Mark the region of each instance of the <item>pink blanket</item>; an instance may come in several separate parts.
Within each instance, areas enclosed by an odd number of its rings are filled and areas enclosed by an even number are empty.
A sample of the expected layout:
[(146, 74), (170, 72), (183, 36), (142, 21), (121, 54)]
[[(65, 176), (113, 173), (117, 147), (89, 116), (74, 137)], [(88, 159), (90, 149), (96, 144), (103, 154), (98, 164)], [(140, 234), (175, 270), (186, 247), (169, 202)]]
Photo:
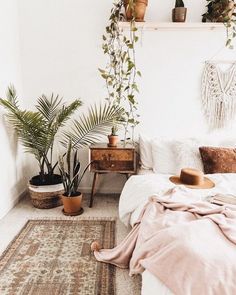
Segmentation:
[(110, 263), (123, 268), (130, 268), (130, 275), (141, 273), (146, 269), (153, 274), (169, 288), (176, 295), (236, 295), (236, 211), (230, 209), (224, 206), (220, 207), (206, 202), (201, 202), (193, 204), (174, 202), (169, 199), (163, 199), (156, 197), (152, 197), (144, 209), (138, 222), (130, 233), (120, 245), (113, 249), (102, 250), (94, 252), (96, 259), (100, 261)]

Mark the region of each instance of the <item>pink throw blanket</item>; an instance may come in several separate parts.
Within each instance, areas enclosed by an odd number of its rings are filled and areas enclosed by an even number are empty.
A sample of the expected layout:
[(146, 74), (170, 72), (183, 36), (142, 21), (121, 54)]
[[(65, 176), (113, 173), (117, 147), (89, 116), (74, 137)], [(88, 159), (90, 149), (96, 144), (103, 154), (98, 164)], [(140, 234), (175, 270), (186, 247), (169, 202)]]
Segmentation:
[(103, 262), (110, 263), (122, 268), (130, 268), (130, 275), (141, 273), (146, 269), (154, 275), (161, 281), (176, 295), (236, 295), (236, 211), (230, 209), (225, 206), (220, 207), (206, 202), (199, 202), (194, 204), (182, 203), (156, 197), (152, 197), (143, 210), (139, 220), (130, 233), (120, 245), (113, 249), (107, 249), (94, 252), (96, 259)]

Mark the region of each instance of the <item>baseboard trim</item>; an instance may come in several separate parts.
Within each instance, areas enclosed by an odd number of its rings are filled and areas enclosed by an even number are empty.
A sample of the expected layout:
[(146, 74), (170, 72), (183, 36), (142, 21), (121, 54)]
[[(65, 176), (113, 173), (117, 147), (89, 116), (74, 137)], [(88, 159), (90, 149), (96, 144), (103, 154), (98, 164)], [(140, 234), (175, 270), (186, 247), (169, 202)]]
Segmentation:
[(28, 189), (25, 189), (18, 197), (17, 199), (16, 197), (16, 201), (17, 201), (15, 205), (14, 206), (18, 203), (24, 198), (28, 195), (29, 191), (28, 193)]
[[(105, 188), (99, 189), (99, 187), (97, 191), (96, 189), (96, 193), (101, 194), (120, 194), (122, 190), (123, 189), (117, 188), (112, 188), (114, 189), (109, 188)], [(26, 189), (14, 200), (13, 207), (29, 194), (28, 189)], [(87, 194), (91, 193), (91, 187), (82, 187), (78, 189), (83, 193), (87, 193)]]
[(25, 190), (21, 193), (14, 199), (12, 201), (1, 216), (0, 215), (0, 220), (6, 216), (21, 200), (27, 195), (28, 191), (27, 189)]

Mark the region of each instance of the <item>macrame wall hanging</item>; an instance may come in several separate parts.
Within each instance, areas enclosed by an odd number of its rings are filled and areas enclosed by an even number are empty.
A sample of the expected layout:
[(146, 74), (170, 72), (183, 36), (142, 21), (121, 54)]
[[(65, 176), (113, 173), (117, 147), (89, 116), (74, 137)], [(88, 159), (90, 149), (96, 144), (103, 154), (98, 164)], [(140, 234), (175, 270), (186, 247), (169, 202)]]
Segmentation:
[(203, 75), (202, 84), (202, 103), (205, 116), (209, 125), (210, 129), (217, 129), (225, 127), (235, 117), (236, 113), (236, 60), (226, 71), (222, 70), (217, 62), (209, 62), (211, 61), (205, 63), (205, 67)]

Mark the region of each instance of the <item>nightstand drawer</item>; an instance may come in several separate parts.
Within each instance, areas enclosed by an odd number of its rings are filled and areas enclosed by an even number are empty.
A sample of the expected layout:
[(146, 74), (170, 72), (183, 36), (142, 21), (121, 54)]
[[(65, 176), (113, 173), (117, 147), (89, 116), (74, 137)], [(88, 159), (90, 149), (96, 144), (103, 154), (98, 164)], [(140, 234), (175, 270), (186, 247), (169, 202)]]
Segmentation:
[(132, 150), (98, 150), (94, 149), (92, 150), (91, 151), (91, 161), (103, 161), (107, 162), (107, 161), (111, 162), (118, 161), (133, 161), (134, 159), (134, 151)]
[(134, 166), (134, 161), (103, 161), (105, 160), (97, 161), (96, 160), (92, 162), (91, 169), (93, 171), (107, 171), (126, 172), (130, 172), (134, 171), (135, 167)]

